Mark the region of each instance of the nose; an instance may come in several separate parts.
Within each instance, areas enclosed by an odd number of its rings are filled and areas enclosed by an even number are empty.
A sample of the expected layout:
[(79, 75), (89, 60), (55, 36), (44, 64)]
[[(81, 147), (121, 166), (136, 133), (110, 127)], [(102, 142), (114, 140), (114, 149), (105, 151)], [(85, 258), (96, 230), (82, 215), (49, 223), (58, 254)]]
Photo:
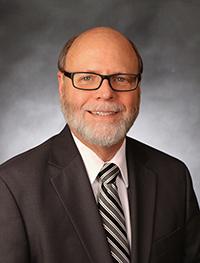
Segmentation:
[(114, 99), (115, 95), (115, 91), (111, 89), (108, 79), (103, 79), (103, 80), (100, 87), (95, 91), (95, 95), (96, 99), (109, 100), (110, 100)]

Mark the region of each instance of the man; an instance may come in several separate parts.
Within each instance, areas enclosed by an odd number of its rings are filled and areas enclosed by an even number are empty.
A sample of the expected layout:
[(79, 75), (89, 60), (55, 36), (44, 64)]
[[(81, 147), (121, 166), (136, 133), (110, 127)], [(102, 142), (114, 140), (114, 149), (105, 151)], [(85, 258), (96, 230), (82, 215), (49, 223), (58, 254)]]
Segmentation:
[[(200, 262), (200, 213), (188, 170), (183, 163), (146, 145), (125, 136), (138, 115), (141, 89), (142, 60), (134, 44), (118, 32), (110, 28), (101, 27), (89, 30), (69, 41), (64, 47), (59, 59), (59, 70), (58, 75), (60, 98), (62, 109), (67, 125), (61, 133), (51, 138), (41, 145), (12, 159), (1, 166), (0, 197), (1, 206), (0, 221), (0, 262), (4, 263), (25, 262), (46, 263), (77, 262), (109, 263), (113, 262), (156, 263), (189, 263)], [(117, 179), (113, 174), (111, 186), (104, 184), (103, 177), (110, 176), (110, 172), (113, 168), (117, 175)], [(113, 209), (115, 201), (121, 213), (120, 220)], [(116, 221), (122, 226), (124, 232), (123, 241), (121, 238)], [(112, 199), (107, 198), (110, 192)], [(109, 166), (109, 172), (105, 172)]]

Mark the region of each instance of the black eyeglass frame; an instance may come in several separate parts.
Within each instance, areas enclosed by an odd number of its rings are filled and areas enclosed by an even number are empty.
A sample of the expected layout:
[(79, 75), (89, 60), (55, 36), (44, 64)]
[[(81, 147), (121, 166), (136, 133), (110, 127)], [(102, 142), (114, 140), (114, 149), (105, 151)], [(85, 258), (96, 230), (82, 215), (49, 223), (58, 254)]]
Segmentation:
[[(71, 73), (64, 71), (61, 72), (67, 77), (71, 79), (72, 81), (73, 86), (77, 89), (82, 90), (88, 91), (95, 90), (99, 89), (102, 84), (103, 80), (106, 79), (107, 79), (112, 90), (122, 92), (126, 92), (136, 90), (140, 81), (141, 81), (141, 75), (140, 73), (136, 75), (136, 74), (119, 73), (118, 74), (106, 75), (102, 75), (97, 73), (91, 72), (73, 72)], [(79, 73), (92, 74), (97, 75), (101, 77), (101, 81), (98, 87), (93, 89), (86, 89), (78, 87), (74, 85), (74, 75), (77, 74), (81, 74)], [(137, 77), (137, 83), (135, 88), (134, 89), (126, 90), (121, 90), (113, 88), (110, 81), (110, 78), (118, 75), (131, 75)]]

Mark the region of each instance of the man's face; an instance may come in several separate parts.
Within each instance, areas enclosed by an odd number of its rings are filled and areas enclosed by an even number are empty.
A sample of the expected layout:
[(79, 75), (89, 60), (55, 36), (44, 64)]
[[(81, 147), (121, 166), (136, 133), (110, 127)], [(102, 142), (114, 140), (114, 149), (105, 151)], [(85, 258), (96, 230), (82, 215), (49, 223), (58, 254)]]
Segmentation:
[[(61, 100), (63, 114), (71, 130), (83, 143), (109, 147), (110, 146), (121, 142), (130, 128), (133, 124), (139, 112), (140, 96), (140, 87), (133, 91), (125, 92), (113, 91), (109, 85), (108, 80), (104, 80), (100, 88), (92, 91), (79, 90), (73, 87), (71, 79), (67, 78), (60, 72), (58, 75), (59, 79), (60, 100)], [(106, 30), (98, 32), (91, 32), (81, 37), (73, 44), (68, 53), (66, 60), (65, 70), (69, 72), (92, 72), (104, 75), (119, 73), (127, 73), (138, 74), (138, 62), (137, 57), (133, 49), (127, 40), (115, 32)]]

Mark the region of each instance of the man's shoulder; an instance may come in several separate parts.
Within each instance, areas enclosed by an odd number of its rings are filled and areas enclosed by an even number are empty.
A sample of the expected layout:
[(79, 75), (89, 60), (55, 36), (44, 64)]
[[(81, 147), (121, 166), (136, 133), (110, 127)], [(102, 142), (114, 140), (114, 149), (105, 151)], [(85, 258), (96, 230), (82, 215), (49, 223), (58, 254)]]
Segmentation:
[(0, 170), (15, 166), (15, 167), (19, 166), (21, 167), (31, 163), (38, 163), (47, 161), (49, 157), (49, 155), (54, 148), (59, 148), (60, 145), (63, 145), (63, 141), (64, 141), (68, 134), (68, 130), (66, 126), (61, 132), (52, 136), (42, 143), (28, 150), (13, 157), (0, 165)]
[(63, 168), (73, 161), (76, 157), (78, 153), (78, 150), (76, 150), (73, 140), (70, 136), (69, 130), (65, 127), (60, 133), (53, 136), (41, 144), (35, 147), (12, 158), (4, 163), (0, 167), (0, 188), (6, 185), (13, 193), (17, 194), (19, 193), (23, 195), (23, 191), (27, 192), (31, 189), (33, 191), (37, 191), (38, 187), (44, 187), (53, 177), (61, 172)]
[(16, 173), (18, 169), (18, 166), (20, 170), (27, 169), (28, 171), (28, 166), (30, 169), (30, 165), (34, 163), (38, 163), (36, 164), (39, 165), (39, 163), (45, 163), (45, 161), (47, 161), (51, 147), (53, 139), (56, 136), (54, 136), (37, 146), (28, 150), (13, 157), (2, 164), (0, 166), (0, 174), (1, 176), (4, 171), (8, 171), (15, 170)]
[(70, 133), (68, 126), (66, 125), (64, 129), (59, 133), (53, 136), (41, 144), (8, 160), (4, 163), (0, 165), (0, 177), (7, 178), (16, 177), (21, 176), (20, 177), (25, 175), (30, 177), (34, 175), (34, 176), (38, 176), (42, 173), (48, 173), (48, 164), (55, 167), (57, 172), (57, 169), (61, 169), (67, 165), (77, 154), (74, 142)]
[(166, 167), (170, 168), (170, 166), (174, 168), (176, 167), (180, 169), (185, 169), (186, 165), (179, 159), (163, 151), (151, 146), (144, 143), (136, 140), (129, 137), (127, 137), (127, 149), (133, 153), (136, 158), (140, 159), (141, 162), (146, 166), (153, 168), (157, 168)]

